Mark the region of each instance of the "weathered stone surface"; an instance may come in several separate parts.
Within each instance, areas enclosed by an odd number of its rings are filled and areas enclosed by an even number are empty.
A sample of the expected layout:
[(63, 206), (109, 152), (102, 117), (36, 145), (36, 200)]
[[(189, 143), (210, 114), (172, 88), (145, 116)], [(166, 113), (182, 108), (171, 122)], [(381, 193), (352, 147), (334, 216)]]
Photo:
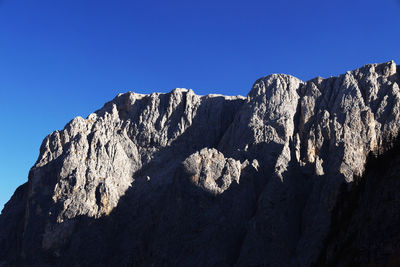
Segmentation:
[(191, 183), (214, 195), (220, 194), (228, 189), (232, 182), (239, 184), (239, 180), (241, 171), (241, 163), (231, 158), (225, 159), (224, 155), (215, 149), (209, 149), (205, 148), (189, 157), (183, 162), (185, 173), (188, 176)]
[(329, 233), (324, 243), (324, 248), (321, 252), (318, 262), (318, 266), (400, 266), (400, 231), (398, 227), (400, 220), (400, 146), (400, 138), (389, 143), (395, 146), (377, 156), (370, 155), (366, 165), (364, 175), (351, 184), (342, 184), (338, 199), (332, 214), (332, 219)]
[(173, 265), (308, 266), (317, 260), (328, 232), (333, 210), (341, 184), (352, 182), (354, 175), (362, 175), (368, 152), (383, 150), (384, 141), (398, 134), (400, 123), (400, 106), (399, 71), (394, 62), (372, 64), (336, 77), (324, 79), (319, 77), (307, 82), (282, 74), (273, 74), (257, 80), (246, 98), (216, 95), (198, 96), (192, 90), (176, 89), (169, 93), (145, 95), (132, 93), (121, 94), (86, 119), (76, 117), (63, 130), (52, 133), (43, 142), (38, 160), (29, 173), (28, 182), (19, 188), (3, 210), (0, 220), (0, 260), (6, 265), (153, 265)]

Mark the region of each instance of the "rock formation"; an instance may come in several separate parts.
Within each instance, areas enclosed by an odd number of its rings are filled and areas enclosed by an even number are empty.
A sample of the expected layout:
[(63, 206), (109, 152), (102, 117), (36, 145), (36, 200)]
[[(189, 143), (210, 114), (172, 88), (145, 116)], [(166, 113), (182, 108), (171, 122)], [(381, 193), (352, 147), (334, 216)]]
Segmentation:
[(399, 191), (400, 185), (400, 138), (389, 143), (389, 149), (379, 155), (371, 154), (367, 160), (366, 168), (362, 177), (357, 177), (351, 186), (343, 183), (340, 189), (338, 200), (332, 213), (330, 230), (324, 243), (324, 247), (317, 262), (316, 266), (400, 266), (400, 232), (398, 228), (400, 221), (400, 195)]
[(368, 153), (383, 151), (385, 141), (398, 135), (400, 124), (400, 70), (393, 61), (382, 64), (371, 64), (339, 76), (325, 79), (319, 77), (305, 82), (291, 76), (273, 74), (257, 80), (246, 98), (217, 95), (197, 96), (192, 90), (176, 89), (169, 93), (145, 95), (130, 92), (122, 94), (85, 119), (78, 117), (69, 122), (63, 130), (53, 132), (43, 140), (38, 160), (30, 171), (27, 183), (20, 186), (3, 210), (0, 219), (0, 266), (148, 266), (308, 266), (322, 262), (322, 253), (329, 247), (326, 242), (330, 231), (332, 213), (340, 197), (340, 187), (353, 184), (353, 179), (363, 174)]

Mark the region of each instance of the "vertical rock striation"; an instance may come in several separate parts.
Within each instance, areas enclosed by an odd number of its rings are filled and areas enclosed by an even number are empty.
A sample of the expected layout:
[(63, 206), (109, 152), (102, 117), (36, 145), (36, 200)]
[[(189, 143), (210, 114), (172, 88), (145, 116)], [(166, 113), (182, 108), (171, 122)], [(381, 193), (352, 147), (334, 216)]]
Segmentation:
[(292, 76), (275, 74), (258, 79), (246, 98), (215, 95), (199, 96), (187, 89), (176, 89), (169, 93), (145, 95), (132, 93), (121, 94), (86, 119), (76, 117), (63, 130), (54, 132), (43, 140), (38, 160), (29, 173), (28, 182), (20, 187), (5, 207), (0, 218), (0, 265), (56, 265), (81, 266), (92, 265), (105, 266), (119, 264), (123, 266), (149, 265), (296, 266), (310, 266), (318, 259), (329, 231), (332, 211), (336, 203), (340, 185), (353, 182), (353, 176), (363, 174), (368, 153), (382, 150), (384, 141), (398, 135), (400, 123), (400, 106), (399, 71), (394, 62), (371, 64), (339, 76), (323, 79), (319, 77), (305, 83)]

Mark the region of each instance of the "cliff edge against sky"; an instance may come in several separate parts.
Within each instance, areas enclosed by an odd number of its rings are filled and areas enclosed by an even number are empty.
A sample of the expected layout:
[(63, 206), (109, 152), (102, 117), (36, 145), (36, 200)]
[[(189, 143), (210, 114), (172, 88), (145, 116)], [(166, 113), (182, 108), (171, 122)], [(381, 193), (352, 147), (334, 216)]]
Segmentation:
[[(305, 82), (289, 75), (273, 74), (257, 80), (247, 97), (214, 95), (198, 96), (191, 90), (177, 89), (165, 94), (155, 93), (148, 95), (129, 93), (121, 94), (85, 119), (78, 117), (69, 122), (63, 130), (53, 132), (43, 140), (38, 160), (30, 171), (28, 182), (19, 187), (0, 215), (0, 266), (24, 265), (29, 266), (108, 266), (112, 265), (131, 266), (147, 265), (162, 266), (311, 266), (334, 254), (328, 241), (341, 244), (330, 236), (333, 211), (337, 212), (337, 203), (342, 202), (343, 185), (352, 186), (354, 178), (364, 174), (366, 160), (370, 152), (384, 152), (384, 143), (398, 135), (400, 124), (400, 68), (393, 61), (381, 64), (371, 64), (339, 76), (325, 79), (319, 77)], [(387, 262), (395, 250), (389, 256), (360, 258), (358, 264), (366, 261)]]

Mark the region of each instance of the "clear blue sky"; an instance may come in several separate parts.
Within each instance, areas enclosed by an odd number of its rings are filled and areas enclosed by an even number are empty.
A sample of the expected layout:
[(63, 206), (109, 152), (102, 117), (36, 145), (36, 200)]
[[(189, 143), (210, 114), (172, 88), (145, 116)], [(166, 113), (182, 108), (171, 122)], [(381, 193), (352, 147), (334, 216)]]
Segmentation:
[(233, 95), (239, 94), (246, 95), (254, 81), (261, 76), (273, 73), (287, 73), (306, 80), (319, 75), (325, 77), (342, 73), (368, 63), (388, 61), (392, 59), (400, 63), (400, 2), (396, 0), (297, 1), (281, 0), (272, 1), (162, 0), (131, 1), (125, 0), (106, 1), (72, 0), (65, 1), (49, 0), (0, 0), (0, 103), (1, 120), (0, 143), (0, 209), (18, 186), (27, 180), (28, 171), (37, 159), (40, 144), (45, 136), (54, 130), (62, 129), (67, 122), (77, 115), (85, 117), (121, 92), (132, 91), (144, 93), (169, 91), (176, 87), (192, 88), (197, 94), (218, 93)]

